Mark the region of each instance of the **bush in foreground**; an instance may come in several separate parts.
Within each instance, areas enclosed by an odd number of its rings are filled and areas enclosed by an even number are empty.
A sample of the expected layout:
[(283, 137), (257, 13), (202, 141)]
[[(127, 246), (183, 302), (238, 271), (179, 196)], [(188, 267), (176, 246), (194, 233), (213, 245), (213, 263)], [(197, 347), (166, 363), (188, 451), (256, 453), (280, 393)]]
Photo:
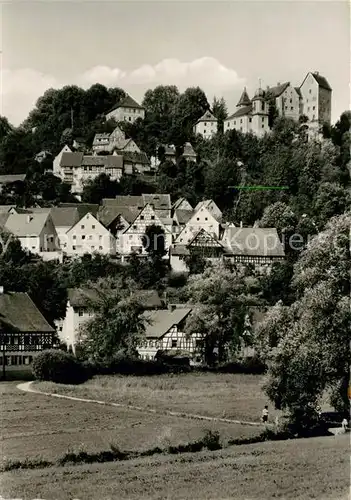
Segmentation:
[(37, 380), (46, 381), (51, 381), (56, 383), (69, 384), (78, 384), (87, 380), (88, 376), (88, 372), (81, 362), (78, 361), (73, 355), (61, 350), (47, 350), (40, 353), (34, 358), (32, 366), (32, 373)]

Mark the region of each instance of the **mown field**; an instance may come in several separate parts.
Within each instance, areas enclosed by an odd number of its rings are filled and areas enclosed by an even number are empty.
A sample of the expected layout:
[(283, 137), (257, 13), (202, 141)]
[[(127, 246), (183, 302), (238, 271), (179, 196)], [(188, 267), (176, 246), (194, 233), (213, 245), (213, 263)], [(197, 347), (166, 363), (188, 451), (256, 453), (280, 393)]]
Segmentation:
[[(1, 402), (0, 408), (1, 442), (1, 453), (3, 461), (41, 458), (54, 461), (68, 451), (83, 449), (88, 452), (108, 450), (112, 444), (123, 450), (146, 450), (157, 446), (161, 448), (190, 442), (202, 437), (206, 429), (218, 430), (224, 445), (231, 439), (256, 435), (263, 428), (254, 426), (204, 421), (163, 414), (164, 409), (218, 417), (257, 421), (266, 399), (261, 390), (262, 377), (243, 375), (188, 374), (172, 376), (142, 377), (97, 377), (80, 386), (73, 387), (44, 383), (34, 384), (43, 390), (155, 409), (156, 414), (124, 408), (70, 400), (23, 392), (17, 389), (15, 382), (0, 382)], [(70, 498), (82, 500), (149, 499), (215, 500), (236, 499), (240, 500), (281, 498), (296, 499), (346, 500), (349, 486), (349, 437), (340, 436), (233, 446), (214, 452), (206, 451), (176, 455), (157, 455), (120, 462), (20, 470), (2, 473), (0, 481), (0, 497), (7, 498), (64, 500)]]
[(6, 498), (20, 498), (27, 500), (38, 498), (52, 500), (78, 499), (83, 500), (204, 500), (271, 500), (275, 498), (297, 500), (347, 500), (349, 496), (349, 441), (347, 436), (316, 438), (237, 446), (215, 452), (204, 452), (174, 456), (158, 456), (124, 462), (19, 471), (2, 474), (1, 494)]
[[(167, 410), (197, 414), (213, 417), (226, 418), (251, 422), (259, 422), (264, 405), (269, 403), (262, 389), (264, 377), (256, 375), (201, 373), (187, 373), (189, 374), (162, 375), (146, 377), (130, 376), (102, 376), (96, 377), (79, 386), (67, 386), (49, 383), (40, 383), (35, 385), (42, 390), (48, 392), (56, 391), (63, 394), (108, 401), (155, 409), (161, 411)], [(270, 403), (270, 416), (272, 421), (277, 413)]]

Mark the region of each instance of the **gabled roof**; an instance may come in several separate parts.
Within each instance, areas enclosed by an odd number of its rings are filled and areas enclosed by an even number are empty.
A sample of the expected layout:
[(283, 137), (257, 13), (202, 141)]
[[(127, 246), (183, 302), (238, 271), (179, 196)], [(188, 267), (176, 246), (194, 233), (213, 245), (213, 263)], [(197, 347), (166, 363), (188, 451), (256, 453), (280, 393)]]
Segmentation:
[(129, 95), (127, 95), (123, 100), (115, 105), (107, 114), (116, 109), (121, 108), (128, 108), (145, 109), (144, 107), (140, 105)]
[(84, 154), (83, 152), (63, 152), (61, 157), (60, 164), (61, 167), (76, 167), (81, 166)]
[(55, 330), (51, 327), (27, 293), (19, 292), (8, 292), (0, 294), (0, 325), (8, 326), (16, 331), (26, 333), (36, 332), (43, 333), (54, 333)]
[(9, 212), (11, 208), (12, 208), (16, 209), (16, 205), (0, 205), (0, 213), (5, 213)]
[[(187, 199), (183, 197), (181, 197), (173, 204), (172, 209), (174, 210), (179, 209), (183, 202), (185, 202), (191, 206)], [(189, 211), (193, 211), (193, 208), (190, 208)]]
[(106, 198), (102, 199), (101, 204), (104, 205), (109, 206), (130, 207), (134, 207), (140, 209), (144, 208), (144, 202), (142, 196), (123, 195), (119, 195), (114, 198)]
[(146, 320), (145, 330), (145, 334), (146, 338), (162, 338), (173, 326), (178, 325), (188, 316), (192, 309), (184, 307), (185, 308), (177, 308), (172, 311), (165, 309), (166, 310), (148, 311), (143, 313), (143, 316)]
[(155, 210), (171, 210), (171, 199), (169, 194), (163, 194), (156, 193), (152, 194), (142, 194), (142, 198), (145, 206), (147, 204), (151, 204), (153, 205)]
[(267, 257), (284, 257), (285, 255), (284, 249), (277, 232), (276, 228), (264, 228), (248, 227), (244, 228), (238, 227), (230, 227), (226, 233), (226, 239), (222, 240), (222, 244), (226, 246), (232, 255)]
[(123, 217), (123, 218), (127, 223), (131, 224), (138, 214), (140, 210), (129, 207), (114, 206), (110, 205), (104, 205), (99, 208), (98, 219), (101, 223), (107, 227), (119, 216)]
[[(108, 232), (108, 230), (101, 221), (99, 221), (96, 214), (95, 215), (90, 212), (87, 212), (84, 216), (79, 219), (67, 232), (67, 234), (71, 233), (71, 231), (74, 231), (75, 227), (83, 221), (88, 215), (92, 217), (99, 225), (103, 227), (104, 231)], [(113, 236), (110, 232), (111, 237)], [(98, 228), (94, 229), (97, 230), (97, 229)]]
[(218, 121), (216, 117), (214, 116), (210, 110), (207, 110), (203, 115), (197, 122), (197, 123), (205, 121), (207, 121), (212, 122), (210, 121), (216, 122)]
[(5, 229), (10, 232), (16, 236), (20, 237), (29, 236), (39, 236), (44, 228), (45, 224), (49, 218), (49, 214), (47, 211), (43, 213), (20, 214), (14, 213), (15, 214), (10, 214), (5, 224)]
[(316, 72), (312, 72), (312, 74), (315, 79), (321, 88), (323, 88), (331, 91), (332, 89), (329, 84), (325, 77)]
[(55, 227), (71, 227), (75, 224), (81, 219), (79, 210), (75, 207), (54, 207), (50, 210), (50, 214)]
[(272, 97), (276, 98), (280, 96), (286, 89), (290, 84), (290, 82), (285, 82), (285, 83), (272, 87), (268, 88), (267, 91), (267, 97)]
[(94, 155), (86, 155), (82, 152), (74, 152), (72, 153), (64, 152), (61, 157), (60, 166), (63, 167), (70, 167), (93, 166), (101, 166), (118, 168), (123, 169), (123, 157), (120, 155), (106, 155), (102, 156)]
[[(87, 307), (92, 302), (96, 302), (99, 298), (99, 294), (97, 290), (93, 288), (69, 288), (67, 291), (70, 304), (73, 307)], [(139, 290), (134, 293), (133, 297), (137, 298), (142, 304), (145, 309), (155, 309), (163, 307), (163, 303), (160, 298), (158, 292), (155, 290)]]
[(294, 87), (295, 91), (298, 93), (299, 97), (302, 97), (301, 91), (299, 87)]
[(61, 203), (58, 208), (63, 208), (72, 207), (77, 209), (79, 214), (80, 219), (89, 212), (90, 213), (95, 216), (96, 216), (97, 213), (99, 209), (99, 205), (97, 204), (81, 203)]
[(184, 225), (191, 219), (195, 212), (193, 211), (180, 209), (176, 209), (174, 215), (180, 225)]
[(206, 240), (207, 244), (212, 242), (212, 246), (217, 247), (224, 248), (221, 242), (216, 239), (204, 229), (202, 229), (204, 228), (200, 229), (188, 243), (187, 245), (188, 247), (192, 245), (193, 243), (202, 238)]
[(248, 95), (245, 87), (237, 104), (237, 107), (242, 106), (246, 106), (250, 105), (251, 101)]
[(227, 118), (225, 121), (232, 120), (230, 119), (235, 118), (247, 115), (251, 115), (252, 108), (251, 104), (247, 106), (245, 106), (239, 109)]
[(25, 180), (26, 176), (26, 174), (10, 174), (8, 175), (0, 175), (0, 184), (8, 184), (18, 182), (22, 182)]
[(190, 142), (186, 142), (184, 145), (183, 152), (183, 156), (190, 156), (195, 157), (197, 156), (193, 148), (193, 147)]
[(137, 164), (149, 165), (151, 163), (150, 162), (146, 154), (147, 153), (141, 152), (121, 151), (121, 154), (123, 158), (123, 161), (128, 163)]

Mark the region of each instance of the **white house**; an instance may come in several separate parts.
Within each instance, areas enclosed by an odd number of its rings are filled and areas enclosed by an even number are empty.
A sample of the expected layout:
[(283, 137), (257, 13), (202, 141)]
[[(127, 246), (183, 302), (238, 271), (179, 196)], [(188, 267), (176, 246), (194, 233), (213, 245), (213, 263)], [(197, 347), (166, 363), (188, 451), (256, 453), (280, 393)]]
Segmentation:
[(184, 333), (184, 328), (186, 320), (192, 310), (184, 305), (174, 306), (170, 305), (169, 309), (150, 311), (146, 311), (142, 314), (147, 321), (145, 332), (145, 337), (138, 348), (138, 353), (142, 359), (150, 360), (154, 360), (158, 351), (163, 351), (187, 354), (193, 362), (198, 362), (202, 361), (201, 348), (202, 343), (200, 334), (194, 334), (189, 336)]
[(123, 157), (120, 155), (92, 156), (86, 155), (82, 152), (64, 152), (61, 156), (58, 168), (55, 175), (59, 176), (63, 182), (70, 184), (72, 193), (81, 193), (83, 190), (84, 182), (90, 179), (94, 179), (103, 173), (110, 176), (111, 179), (119, 181), (122, 176), (123, 170)]
[(220, 236), (220, 222), (221, 212), (215, 203), (211, 200), (206, 200), (199, 203), (195, 208), (193, 214), (184, 227), (175, 240), (175, 245), (179, 244), (186, 245), (202, 228), (204, 230), (218, 239)]
[(9, 214), (3, 228), (18, 238), (21, 243), (22, 248), (28, 250), (33, 253), (42, 256), (44, 260), (60, 259), (61, 255), (58, 236), (50, 214), (46, 212), (21, 214), (15, 213)]
[(144, 119), (145, 115), (145, 108), (137, 103), (133, 98), (128, 95), (126, 97), (106, 114), (106, 120), (114, 119), (117, 122), (124, 121), (133, 122), (139, 118)]
[(115, 150), (119, 151), (134, 152), (139, 153), (140, 149), (133, 140), (133, 139), (125, 137), (125, 133), (118, 126), (110, 133), (103, 133), (95, 134), (92, 148), (95, 153), (102, 151), (107, 151), (111, 153)]
[(110, 233), (106, 227), (102, 225), (96, 217), (89, 212), (74, 225), (66, 234), (62, 236), (62, 251), (68, 256), (73, 256), (82, 255), (86, 253), (97, 253), (107, 255), (115, 255), (116, 251), (116, 241), (114, 236)]
[[(70, 288), (68, 291), (68, 299), (66, 307), (66, 313), (64, 318), (55, 322), (59, 337), (64, 343), (74, 351), (77, 343), (82, 338), (81, 333), (81, 326), (87, 321), (93, 318), (94, 314), (92, 310), (91, 305), (98, 300), (98, 293), (95, 289), (83, 288)], [(157, 292), (153, 290), (139, 291), (136, 293), (142, 304), (145, 309), (158, 309), (164, 307), (162, 302)]]
[[(152, 225), (159, 226), (164, 230), (164, 237), (165, 249), (167, 252), (172, 243), (172, 232), (163, 221), (160, 214), (157, 214), (152, 205), (147, 203), (127, 229), (119, 236), (117, 248), (117, 252), (123, 256), (129, 255), (133, 252), (137, 252), (141, 255), (148, 255), (142, 243), (142, 237), (144, 236), (147, 227)], [(151, 242), (151, 244), (157, 244), (157, 242)]]
[(183, 198), (179, 198), (174, 204), (173, 203), (172, 210), (178, 210), (176, 209), (184, 210), (193, 211), (193, 208), (189, 202), (189, 201), (182, 197)]
[(59, 177), (61, 177), (61, 173), (62, 175), (60, 164), (62, 156), (65, 153), (72, 153), (72, 149), (67, 145), (65, 145), (54, 159), (53, 162), (53, 174)]
[(202, 137), (206, 139), (210, 139), (217, 133), (218, 129), (218, 121), (212, 113), (208, 109), (204, 114), (197, 122), (194, 127), (194, 133), (202, 135)]
[(279, 81), (276, 86), (272, 87), (267, 87), (266, 93), (266, 97), (268, 101), (271, 99), (274, 101), (275, 107), (279, 115), (280, 116), (293, 119), (297, 121), (298, 120), (302, 110), (301, 101), (301, 96), (299, 88), (291, 86), (290, 82), (286, 82), (282, 84)]

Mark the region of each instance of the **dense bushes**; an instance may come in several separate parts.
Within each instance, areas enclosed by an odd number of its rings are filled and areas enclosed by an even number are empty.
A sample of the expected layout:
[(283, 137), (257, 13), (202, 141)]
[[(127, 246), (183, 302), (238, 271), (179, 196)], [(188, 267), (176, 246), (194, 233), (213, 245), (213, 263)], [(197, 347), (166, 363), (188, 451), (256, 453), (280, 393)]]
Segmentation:
[(89, 375), (85, 366), (72, 355), (62, 350), (47, 350), (42, 352), (33, 360), (32, 369), (33, 374), (36, 379), (44, 381), (49, 381), (66, 384), (77, 384), (86, 381)]
[(261, 374), (265, 373), (266, 369), (266, 365), (258, 357), (254, 356), (254, 357), (241, 360), (223, 363), (213, 367), (205, 366), (196, 368), (200, 371), (208, 371), (220, 373), (245, 374)]

